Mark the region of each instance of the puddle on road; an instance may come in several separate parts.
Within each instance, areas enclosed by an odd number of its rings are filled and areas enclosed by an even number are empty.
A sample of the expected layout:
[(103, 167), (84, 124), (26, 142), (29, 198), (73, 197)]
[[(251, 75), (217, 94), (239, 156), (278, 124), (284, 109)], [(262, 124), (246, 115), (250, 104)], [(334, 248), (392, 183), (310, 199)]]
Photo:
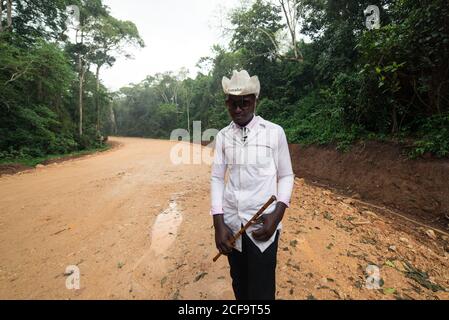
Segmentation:
[(178, 206), (177, 199), (182, 194), (173, 194), (167, 208), (158, 214), (149, 232), (151, 239), (150, 247), (138, 260), (132, 269), (130, 288), (134, 296), (139, 296), (146, 299), (156, 299), (161, 297), (162, 280), (166, 278), (167, 264), (165, 257), (169, 256), (169, 251), (174, 242), (177, 237), (183, 218), (182, 214)]
[(177, 201), (177, 195), (174, 195), (170, 201), (167, 209), (166, 209), (158, 215), (151, 229), (151, 244), (150, 251), (158, 255), (162, 255), (167, 252), (167, 251), (177, 237), (178, 229), (182, 222), (183, 217), (181, 212), (179, 211)]

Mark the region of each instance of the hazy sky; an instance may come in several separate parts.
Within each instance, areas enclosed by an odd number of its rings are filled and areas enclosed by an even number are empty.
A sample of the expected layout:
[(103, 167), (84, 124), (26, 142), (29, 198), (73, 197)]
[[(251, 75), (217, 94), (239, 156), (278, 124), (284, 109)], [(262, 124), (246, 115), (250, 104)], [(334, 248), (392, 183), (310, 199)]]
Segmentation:
[(188, 68), (192, 75), (196, 74), (195, 66), (199, 59), (210, 54), (212, 45), (218, 43), (223, 43), (223, 39), (220, 38), (219, 21), (220, 12), (224, 12), (222, 8), (231, 8), (239, 4), (238, 0), (125, 0), (104, 0), (103, 2), (110, 7), (112, 15), (118, 19), (134, 21), (146, 45), (144, 49), (133, 50), (134, 60), (119, 59), (112, 68), (103, 69), (102, 79), (105, 85), (111, 89), (117, 89), (130, 83), (138, 83), (148, 75), (166, 71), (177, 71), (182, 67)]

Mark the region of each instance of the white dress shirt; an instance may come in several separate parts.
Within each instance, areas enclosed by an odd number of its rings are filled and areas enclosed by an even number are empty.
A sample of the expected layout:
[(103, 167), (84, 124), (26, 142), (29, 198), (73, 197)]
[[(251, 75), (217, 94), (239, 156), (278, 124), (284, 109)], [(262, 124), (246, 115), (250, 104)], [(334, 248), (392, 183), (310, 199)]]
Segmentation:
[[(284, 131), (280, 126), (263, 119), (259, 116), (254, 116), (252, 120), (246, 127), (242, 128), (233, 122), (217, 134), (215, 141), (214, 161), (212, 165), (211, 178), (211, 215), (223, 214), (225, 223), (230, 227), (234, 234), (240, 230), (241, 226), (247, 223), (268, 200), (274, 194), (278, 201), (285, 203), (288, 208), (293, 187), (294, 177), (287, 141)], [(263, 253), (274, 241), (276, 233), (266, 242), (255, 240), (251, 233), (258, 229), (261, 225), (253, 225), (247, 230), (247, 234)], [(265, 215), (273, 212), (276, 206), (276, 201), (265, 210)], [(234, 244), (237, 250), (242, 251), (241, 238)], [(279, 224), (277, 229), (281, 230), (283, 224)], [(226, 170), (228, 174), (226, 184), (225, 180)]]

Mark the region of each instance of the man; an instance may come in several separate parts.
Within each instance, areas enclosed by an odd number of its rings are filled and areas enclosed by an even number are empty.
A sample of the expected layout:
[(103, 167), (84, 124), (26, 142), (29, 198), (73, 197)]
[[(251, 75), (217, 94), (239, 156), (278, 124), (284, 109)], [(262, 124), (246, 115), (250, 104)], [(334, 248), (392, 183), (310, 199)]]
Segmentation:
[[(260, 91), (260, 84), (257, 76), (250, 77), (247, 71), (243, 70), (239, 72), (234, 71), (231, 79), (224, 77), (222, 83), (226, 99), (226, 105), (233, 122), (218, 133), (215, 140), (215, 151), (211, 177), (211, 214), (214, 222), (216, 246), (219, 251), (228, 256), (233, 289), (237, 300), (274, 300), (276, 288), (275, 281), (276, 257), (282, 218), (290, 200), (294, 179), (288, 146), (284, 130), (279, 126), (255, 115), (255, 110)], [(233, 244), (233, 235), (254, 216), (257, 211), (265, 204), (273, 194), (278, 200), (268, 207), (261, 219), (254, 224)], [(225, 182), (225, 174), (228, 170), (227, 184)]]

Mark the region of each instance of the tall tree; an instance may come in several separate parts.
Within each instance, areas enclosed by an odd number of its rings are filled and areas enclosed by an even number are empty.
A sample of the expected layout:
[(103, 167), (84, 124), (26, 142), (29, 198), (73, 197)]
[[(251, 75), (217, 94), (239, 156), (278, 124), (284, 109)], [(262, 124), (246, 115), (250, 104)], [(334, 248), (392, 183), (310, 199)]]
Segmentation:
[(3, 30), (3, 0), (0, 0), (0, 34)]
[(292, 60), (302, 62), (304, 58), (298, 46), (297, 35), (298, 37), (298, 31), (297, 29), (299, 25), (301, 17), (303, 14), (304, 9), (304, 5), (301, 0), (279, 0), (280, 5), (281, 5), (284, 16), (291, 40), (291, 48), (293, 52), (294, 56)]
[[(8, 30), (13, 31), (21, 35), (21, 37), (29, 43), (38, 38), (44, 38), (48, 40), (61, 40), (62, 34), (65, 29), (66, 16), (65, 9), (69, 0), (54, 0), (50, 1), (44, 0), (0, 0), (0, 20), (3, 24), (0, 28), (0, 32)], [(6, 12), (6, 20), (2, 17)]]
[(94, 0), (90, 1), (84, 0), (78, 0), (77, 4), (80, 11), (79, 23), (74, 28), (76, 33), (75, 36), (75, 41), (77, 43), (73, 46), (69, 46), (70, 50), (74, 52), (77, 56), (78, 76), (79, 85), (78, 100), (79, 126), (79, 135), (83, 136), (83, 114), (84, 86), (85, 76), (90, 67), (92, 55), (96, 48), (95, 40), (92, 26), (99, 17), (107, 15), (106, 7), (104, 7), (101, 0)]
[[(6, 1), (0, 0), (0, 32), (4, 31), (2, 30), (11, 30), (12, 28), (12, 9), (13, 5), (12, 0), (4, 0)], [(6, 8), (6, 22), (5, 29), (3, 27), (3, 8)]]
[(7, 29), (11, 29), (12, 27), (12, 0), (6, 0), (7, 10)]
[(114, 64), (118, 56), (124, 56), (130, 59), (131, 55), (125, 50), (131, 47), (139, 47), (141, 48), (145, 46), (144, 42), (140, 36), (135, 24), (129, 21), (122, 21), (110, 16), (108, 12), (98, 17), (89, 27), (90, 35), (94, 44), (93, 50), (90, 56), (90, 60), (96, 65), (96, 92), (95, 96), (97, 119), (97, 131), (100, 131), (100, 107), (99, 103), (100, 87), (100, 71), (102, 67), (106, 65), (110, 67)]

